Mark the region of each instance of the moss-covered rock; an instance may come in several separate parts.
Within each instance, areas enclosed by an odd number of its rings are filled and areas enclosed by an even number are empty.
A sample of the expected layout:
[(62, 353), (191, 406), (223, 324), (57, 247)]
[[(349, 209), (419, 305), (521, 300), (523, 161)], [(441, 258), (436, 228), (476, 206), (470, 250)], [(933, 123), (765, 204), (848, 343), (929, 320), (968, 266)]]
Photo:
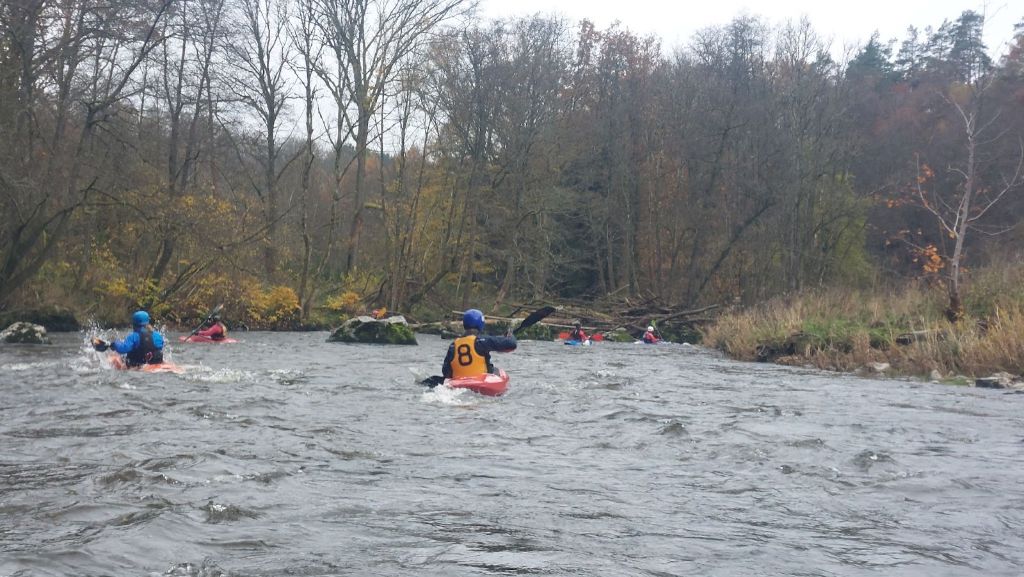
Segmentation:
[(452, 339), (461, 335), (461, 325), (456, 329), (455, 325), (448, 321), (440, 321), (442, 322), (423, 323), (410, 327), (417, 333), (437, 335), (444, 339)]
[(606, 341), (625, 343), (632, 343), (637, 339), (624, 328), (618, 328), (605, 332), (604, 335)]
[(385, 319), (374, 319), (368, 316), (360, 316), (348, 320), (341, 326), (334, 330), (328, 338), (328, 342), (337, 342), (383, 344), (417, 345), (415, 335), (403, 316), (396, 316)]
[(41, 325), (25, 322), (16, 322), (0, 333), (0, 342), (16, 344), (50, 344), (46, 329)]
[(553, 341), (559, 332), (548, 325), (538, 323), (520, 332), (516, 337), (517, 339), (526, 340), (549, 341)]
[(55, 306), (43, 306), (38, 308), (14, 310), (0, 314), (0, 326), (8, 326), (17, 322), (25, 322), (43, 326), (48, 332), (75, 332), (80, 330), (81, 326), (74, 314), (70, 310)]

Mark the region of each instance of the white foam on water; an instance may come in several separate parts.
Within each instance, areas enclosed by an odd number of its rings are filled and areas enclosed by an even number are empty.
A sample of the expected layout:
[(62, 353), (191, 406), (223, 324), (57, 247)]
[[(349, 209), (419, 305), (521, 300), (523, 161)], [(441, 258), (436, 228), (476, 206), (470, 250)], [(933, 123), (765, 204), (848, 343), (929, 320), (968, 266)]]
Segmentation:
[(0, 370), (15, 372), (20, 372), (40, 369), (52, 365), (51, 363), (33, 362), (27, 363), (11, 363), (0, 366)]
[(187, 379), (193, 381), (211, 383), (232, 383), (256, 380), (258, 376), (256, 372), (238, 369), (224, 368), (214, 369), (200, 365), (187, 367)]
[(433, 404), (440, 404), (452, 406), (466, 406), (478, 404), (480, 396), (468, 389), (455, 389), (442, 385), (425, 391), (421, 396), (421, 401)]

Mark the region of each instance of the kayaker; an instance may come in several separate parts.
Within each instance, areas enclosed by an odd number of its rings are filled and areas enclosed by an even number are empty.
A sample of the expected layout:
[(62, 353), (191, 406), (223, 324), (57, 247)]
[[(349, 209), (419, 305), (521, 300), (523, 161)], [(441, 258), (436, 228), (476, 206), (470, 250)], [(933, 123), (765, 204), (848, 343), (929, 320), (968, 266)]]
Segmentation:
[(227, 336), (227, 327), (221, 320), (219, 314), (213, 314), (203, 325), (205, 328), (196, 332), (197, 336), (210, 338), (210, 339), (215, 341), (224, 340)]
[(655, 333), (655, 329), (653, 325), (647, 327), (647, 329), (642, 338), (644, 342), (648, 344), (652, 344), (656, 343), (660, 340)]
[(464, 335), (458, 338), (450, 345), (442, 366), (442, 372), (445, 378), (473, 377), (488, 373), (496, 374), (490, 358), (490, 352), (511, 352), (517, 348), (517, 340), (510, 334), (504, 337), (482, 335), (486, 322), (483, 313), (476, 309), (466, 310), (463, 316)]
[(93, 338), (94, 349), (101, 352), (111, 348), (121, 355), (125, 355), (126, 364), (130, 367), (137, 367), (147, 364), (159, 364), (163, 363), (162, 349), (164, 345), (163, 335), (150, 324), (150, 315), (145, 311), (141, 310), (134, 313), (131, 318), (134, 331), (122, 340), (117, 339), (109, 343), (97, 337)]
[(578, 320), (574, 322), (574, 329), (570, 332), (568, 340), (573, 340), (581, 342), (585, 342), (589, 338), (583, 330), (581, 324)]

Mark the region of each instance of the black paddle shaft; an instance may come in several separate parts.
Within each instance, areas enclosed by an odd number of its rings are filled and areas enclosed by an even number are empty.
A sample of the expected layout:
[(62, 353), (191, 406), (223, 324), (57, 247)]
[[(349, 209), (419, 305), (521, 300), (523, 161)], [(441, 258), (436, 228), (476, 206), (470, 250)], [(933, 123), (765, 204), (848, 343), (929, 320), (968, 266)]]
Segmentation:
[(533, 325), (555, 312), (555, 307), (550, 306), (546, 306), (535, 311), (526, 317), (518, 327), (513, 330), (513, 335), (517, 335), (517, 334)]
[(201, 323), (200, 326), (193, 330), (189, 335), (194, 335), (198, 333), (207, 322), (215, 315), (219, 313), (222, 309), (224, 305), (219, 303), (215, 308), (211, 310)]

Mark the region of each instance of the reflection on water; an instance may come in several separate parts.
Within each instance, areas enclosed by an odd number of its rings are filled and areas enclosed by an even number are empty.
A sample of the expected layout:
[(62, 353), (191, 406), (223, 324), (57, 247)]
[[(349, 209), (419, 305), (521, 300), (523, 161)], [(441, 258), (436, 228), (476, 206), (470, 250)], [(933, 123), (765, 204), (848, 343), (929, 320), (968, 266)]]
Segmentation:
[(241, 344), (171, 344), (170, 358), (187, 369), (184, 375), (118, 372), (89, 350), (84, 335), (58, 335), (54, 347), (0, 346), (0, 576), (55, 575), (378, 575), (1020, 575), (1024, 559), (1024, 395), (902, 381), (875, 381), (794, 368), (731, 362), (698, 347), (597, 344), (587, 348), (532, 342), (494, 360), (512, 375), (509, 393), (501, 399), (415, 385), (418, 377), (436, 373), (448, 342), (421, 335), (419, 347), (383, 347), (325, 343), (326, 333), (250, 333)]

